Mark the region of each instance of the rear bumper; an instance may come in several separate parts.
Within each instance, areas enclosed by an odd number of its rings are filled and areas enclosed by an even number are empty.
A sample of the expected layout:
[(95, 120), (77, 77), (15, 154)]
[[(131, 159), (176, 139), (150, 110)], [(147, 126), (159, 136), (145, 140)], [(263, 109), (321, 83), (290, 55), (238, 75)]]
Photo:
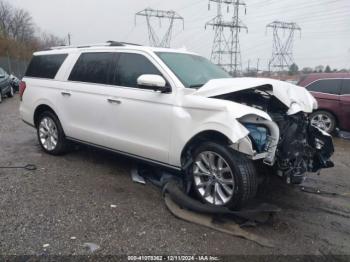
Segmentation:
[(19, 108), (21, 119), (22, 117), (23, 122), (24, 122), (29, 125), (34, 127), (35, 126), (34, 124), (34, 120), (33, 115), (31, 111), (26, 109), (23, 105), (23, 103), (21, 103), (20, 110)]

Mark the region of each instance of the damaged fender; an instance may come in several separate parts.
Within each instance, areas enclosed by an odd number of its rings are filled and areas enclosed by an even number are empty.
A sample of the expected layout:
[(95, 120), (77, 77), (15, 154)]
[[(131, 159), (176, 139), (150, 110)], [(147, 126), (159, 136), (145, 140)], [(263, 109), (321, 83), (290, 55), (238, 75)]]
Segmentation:
[(247, 115), (253, 115), (261, 119), (265, 119), (271, 122), (270, 116), (266, 113), (260, 110), (244, 105), (218, 99), (189, 95), (185, 95), (181, 100), (182, 104), (174, 108), (174, 114), (177, 120), (176, 128), (177, 134), (172, 137), (172, 149), (174, 158), (169, 161), (176, 166), (181, 166), (181, 159), (182, 151), (193, 138), (205, 131), (215, 131), (227, 137), (232, 145), (237, 144), (236, 150), (252, 156), (255, 154), (248, 137), (249, 131), (237, 120)]

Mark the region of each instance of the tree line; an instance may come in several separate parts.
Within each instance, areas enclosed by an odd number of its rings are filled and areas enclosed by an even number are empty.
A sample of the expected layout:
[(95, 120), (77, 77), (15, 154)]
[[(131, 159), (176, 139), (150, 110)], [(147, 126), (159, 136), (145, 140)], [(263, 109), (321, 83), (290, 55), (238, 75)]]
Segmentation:
[(30, 13), (24, 9), (15, 7), (5, 0), (0, 0), (0, 56), (7, 56), (13, 58), (25, 60), (30, 59), (32, 53), (38, 50), (42, 50), (54, 46), (65, 45), (65, 40), (50, 33), (42, 32), (38, 26), (35, 23)]

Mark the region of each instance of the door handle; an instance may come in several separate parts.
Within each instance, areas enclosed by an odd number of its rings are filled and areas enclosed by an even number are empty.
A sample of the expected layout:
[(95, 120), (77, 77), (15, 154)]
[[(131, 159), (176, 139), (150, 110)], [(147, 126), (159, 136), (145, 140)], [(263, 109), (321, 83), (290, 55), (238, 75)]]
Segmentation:
[(71, 96), (71, 93), (67, 92), (61, 92), (62, 96), (69, 97)]
[(108, 98), (107, 101), (112, 104), (118, 104), (118, 105), (122, 103), (121, 101), (113, 98)]

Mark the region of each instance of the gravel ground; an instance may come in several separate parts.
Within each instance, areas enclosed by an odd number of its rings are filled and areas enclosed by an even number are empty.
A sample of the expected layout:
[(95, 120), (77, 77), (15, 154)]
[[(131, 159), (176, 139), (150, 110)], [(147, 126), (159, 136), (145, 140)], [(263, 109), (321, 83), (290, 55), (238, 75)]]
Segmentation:
[(182, 254), (239, 255), (350, 255), (350, 179), (349, 175), (350, 163), (350, 141), (336, 139), (335, 168), (323, 171), (322, 176), (310, 175), (304, 185), (320, 188), (338, 195), (318, 195), (301, 192), (299, 188), (288, 187), (280, 184), (261, 194), (260, 198), (280, 206), (283, 211), (276, 216), (273, 225), (266, 225), (248, 230), (276, 242), (276, 248), (265, 248), (246, 240), (234, 237), (176, 219), (166, 209), (159, 190), (150, 185), (143, 186), (132, 182), (129, 175), (133, 162), (125, 158), (102, 151), (83, 147), (61, 157), (49, 156), (42, 152), (36, 139), (35, 130), (21, 122), (18, 111), (19, 99), (6, 99), (0, 106), (0, 166), (34, 164), (38, 166), (38, 170), (33, 172), (22, 170), (0, 169), (0, 255), (38, 255), (42, 254), (59, 255), (87, 255), (91, 253), (84, 247), (84, 243), (96, 243), (100, 248), (94, 253), (99, 255), (144, 254), (166, 254), (177, 255)]

